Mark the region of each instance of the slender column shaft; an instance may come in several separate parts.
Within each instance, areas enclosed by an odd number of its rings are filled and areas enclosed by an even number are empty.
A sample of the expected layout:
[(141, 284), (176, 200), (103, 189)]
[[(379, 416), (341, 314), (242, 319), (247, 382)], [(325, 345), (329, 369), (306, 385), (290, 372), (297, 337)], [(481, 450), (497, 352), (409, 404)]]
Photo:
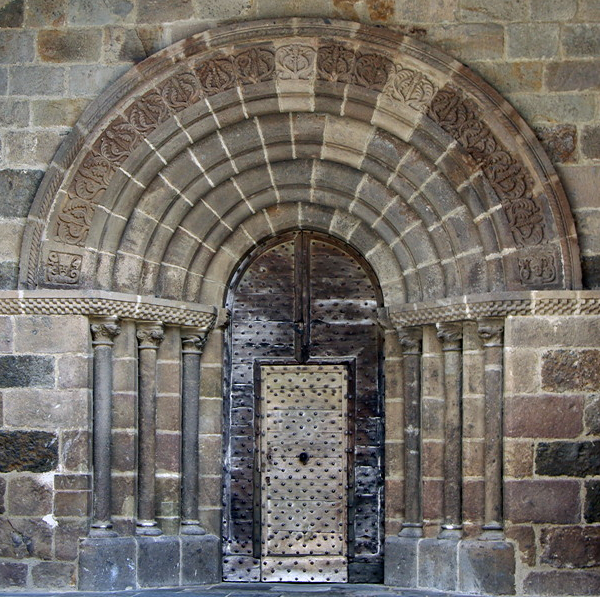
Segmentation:
[(403, 379), (404, 401), (404, 444), (405, 448), (404, 467), (404, 478), (405, 512), (403, 527), (400, 533), (403, 536), (422, 537), (422, 499), (421, 476), (421, 376), (422, 346), (422, 328), (404, 328), (399, 331), (399, 340), (403, 349)]
[(483, 341), (485, 366), (485, 404), (484, 409), (485, 431), (485, 476), (484, 535), (491, 538), (501, 537), (503, 528), (502, 487), (502, 468), (503, 448), (502, 444), (503, 390), (503, 337), (504, 323), (502, 319), (491, 318), (478, 321), (478, 332)]
[(200, 525), (198, 515), (198, 504), (199, 444), (198, 440), (199, 424), (199, 395), (201, 354), (208, 337), (208, 331), (189, 328), (183, 328), (182, 333), (182, 462), (181, 534), (205, 534), (204, 530)]
[(155, 467), (156, 445), (156, 373), (157, 351), (164, 337), (163, 328), (160, 322), (138, 323), (137, 334), (139, 352), (138, 363), (138, 373), (139, 377), (138, 394), (138, 506), (137, 534), (161, 535), (155, 519)]
[(462, 534), (462, 361), (462, 323), (444, 323), (438, 325), (438, 336), (442, 342), (444, 370), (445, 413), (444, 433), (445, 437), (444, 448), (444, 490), (443, 494), (444, 516), (440, 538), (460, 538)]
[(91, 324), (92, 342), (94, 352), (93, 397), (93, 518), (89, 535), (96, 536), (113, 536), (111, 517), (111, 430), (112, 426), (111, 415), (113, 384), (113, 368), (112, 364), (113, 340), (121, 331), (116, 317), (94, 319)]

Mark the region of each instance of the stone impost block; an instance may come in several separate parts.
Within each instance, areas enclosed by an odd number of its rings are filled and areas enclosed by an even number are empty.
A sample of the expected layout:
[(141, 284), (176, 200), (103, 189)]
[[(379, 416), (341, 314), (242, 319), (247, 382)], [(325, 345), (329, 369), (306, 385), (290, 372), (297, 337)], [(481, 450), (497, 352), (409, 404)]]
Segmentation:
[(419, 540), (410, 538), (398, 537), (387, 537), (385, 544), (384, 584), (408, 588), (417, 588), (417, 581), (418, 547)]
[(106, 591), (131, 589), (136, 587), (136, 543), (134, 538), (129, 537), (94, 538), (83, 539), (80, 543), (79, 552), (79, 589), (91, 591)]
[(432, 588), (451, 591), (456, 590), (457, 586), (457, 562), (456, 553), (458, 544), (455, 540), (435, 539), (424, 539), (419, 542), (418, 563), (418, 586), (426, 588)]
[(136, 537), (138, 548), (137, 573), (139, 587), (175, 586), (179, 584), (180, 568), (180, 551), (179, 536), (140, 536)]
[(186, 585), (207, 584), (220, 582), (221, 578), (221, 558), (220, 541), (215, 535), (195, 535), (181, 536), (181, 584)]
[(459, 542), (458, 551), (459, 591), (470, 593), (501, 595), (515, 595), (515, 558), (513, 545), (504, 541), (486, 541), (468, 540)]

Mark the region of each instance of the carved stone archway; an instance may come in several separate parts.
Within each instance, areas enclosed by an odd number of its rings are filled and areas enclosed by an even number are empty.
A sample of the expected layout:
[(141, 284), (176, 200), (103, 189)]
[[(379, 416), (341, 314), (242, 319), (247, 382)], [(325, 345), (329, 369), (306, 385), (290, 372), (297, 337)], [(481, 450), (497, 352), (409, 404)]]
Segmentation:
[(489, 291), (580, 288), (580, 275), (576, 236), (567, 201), (551, 165), (527, 126), (508, 103), (463, 65), (412, 38), (355, 23), (296, 19), (238, 24), (205, 32), (180, 42), (138, 65), (88, 108), (50, 167), (31, 210), (22, 255), (21, 288), (93, 288), (221, 304), (226, 281), (240, 258), (263, 238), (290, 227), (308, 226), (339, 236), (367, 256), (381, 279), (387, 305)]
[[(183, 349), (171, 342), (175, 361), (181, 361), (183, 429), (180, 534), (165, 539), (184, 564), (184, 546), (206, 536), (198, 515), (198, 415), (200, 377), (208, 381), (208, 397), (220, 406), (222, 390), (223, 311), (230, 280), (242, 261), (260, 244), (287, 231), (310, 230), (343, 241), (369, 264), (383, 292), (378, 322), (385, 329), (386, 409), (394, 423), (386, 437), (394, 451), (395, 465), (385, 468), (399, 485), (396, 521), (403, 527), (386, 547), (386, 581), (410, 587), (419, 552), (440, 550), (440, 561), (486, 558), (482, 579), (458, 577), (452, 589), (469, 590), (472, 583), (488, 582), (485, 568), (498, 558), (512, 566), (499, 585), (481, 585), (481, 591), (498, 593), (514, 591), (514, 552), (502, 539), (502, 322), (499, 317), (561, 308), (555, 295), (530, 291), (578, 290), (581, 285), (578, 245), (570, 208), (553, 168), (531, 131), (507, 101), (460, 63), (410, 37), (356, 23), (310, 19), (255, 21), (211, 29), (172, 46), (136, 66), (87, 109), (52, 162), (30, 211), (21, 257), (20, 294), (13, 308), (23, 309), (29, 299), (51, 313), (56, 299), (64, 310), (139, 321), (129, 357), (138, 361), (145, 417), (139, 421), (140, 444), (152, 456), (140, 462), (137, 531), (142, 537), (120, 537), (124, 563), (137, 552), (136, 544), (161, 531), (154, 515), (154, 429), (156, 360), (165, 325), (180, 332)], [(461, 481), (460, 463), (463, 333), (473, 347), (479, 342), (481, 396), (485, 396), (485, 513), (477, 523), (492, 539), (484, 549), (472, 542), (420, 544), (423, 536), (423, 465), (428, 461), (421, 457), (421, 374), (443, 380), (437, 400), (444, 405), (444, 524), (440, 538), (462, 539)], [(99, 588), (104, 555), (110, 554), (110, 500), (95, 502), (95, 531), (105, 536), (90, 538), (81, 548), (80, 570), (87, 571), (81, 588)], [(98, 382), (109, 377), (113, 336), (104, 339), (97, 326), (116, 325), (113, 321), (95, 324), (96, 386), (94, 405), (103, 406), (105, 426), (94, 426), (98, 446), (110, 444), (110, 388)], [(109, 448), (94, 462), (97, 486), (110, 480)], [(219, 455), (206, 464), (204, 483), (221, 488)], [(564, 297), (583, 313), (585, 298)], [(205, 577), (207, 583), (218, 578), (218, 564)], [(138, 574), (150, 561), (136, 560)], [(220, 553), (212, 536), (211, 553)]]

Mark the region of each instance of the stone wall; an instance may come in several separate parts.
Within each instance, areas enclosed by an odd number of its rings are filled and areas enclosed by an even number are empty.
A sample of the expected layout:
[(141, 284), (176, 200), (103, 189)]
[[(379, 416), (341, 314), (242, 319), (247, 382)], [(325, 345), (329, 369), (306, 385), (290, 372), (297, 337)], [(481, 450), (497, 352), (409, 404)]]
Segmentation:
[(505, 514), (507, 521), (507, 536), (514, 541), (518, 551), (517, 568), (525, 592), (533, 594), (594, 594), (600, 590), (600, 527), (596, 524), (600, 519), (600, 402), (597, 394), (600, 381), (600, 323), (599, 318), (563, 317), (509, 318), (506, 329), (505, 426)]
[(0, 347), (0, 557), (0, 586), (60, 588), (73, 585), (76, 579), (77, 538), (87, 533), (90, 504), (89, 446), (90, 350), (87, 318), (66, 316), (14, 316), (1, 318)]

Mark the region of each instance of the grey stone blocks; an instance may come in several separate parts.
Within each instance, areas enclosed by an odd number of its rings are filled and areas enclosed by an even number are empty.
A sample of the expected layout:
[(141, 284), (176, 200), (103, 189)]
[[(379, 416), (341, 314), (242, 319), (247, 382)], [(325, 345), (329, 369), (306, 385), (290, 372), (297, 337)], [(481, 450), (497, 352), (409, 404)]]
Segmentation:
[(81, 541), (79, 552), (79, 590), (107, 591), (149, 587), (209, 584), (219, 582), (221, 578), (221, 556), (219, 539), (213, 535), (183, 536), (165, 536), (155, 537), (126, 537), (88, 538)]
[(423, 588), (494, 595), (513, 595), (515, 591), (515, 564), (514, 547), (505, 541), (463, 540), (457, 541), (428, 538), (424, 539), (416, 539), (400, 537), (388, 537), (385, 546), (385, 584), (406, 588)]

